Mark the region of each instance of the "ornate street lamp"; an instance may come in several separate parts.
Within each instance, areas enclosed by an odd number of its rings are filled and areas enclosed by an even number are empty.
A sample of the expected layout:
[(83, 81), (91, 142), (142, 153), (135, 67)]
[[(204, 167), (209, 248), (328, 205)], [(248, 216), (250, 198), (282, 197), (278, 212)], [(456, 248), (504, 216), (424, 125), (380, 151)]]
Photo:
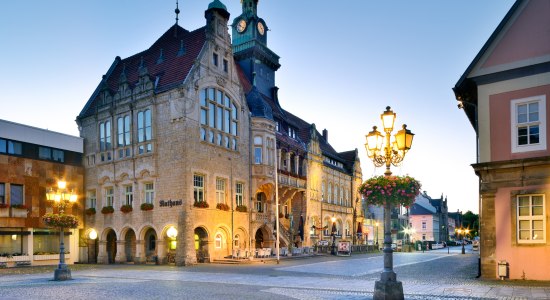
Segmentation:
[(332, 239), (331, 254), (332, 255), (336, 255), (336, 247), (335, 243), (336, 235), (336, 223), (335, 225), (336, 218), (334, 217), (331, 218), (332, 224), (331, 235)]
[(64, 214), (66, 208), (77, 201), (77, 196), (74, 192), (74, 190), (69, 190), (65, 181), (57, 181), (57, 189), (51, 188), (49, 190), (46, 194), (46, 199), (53, 202), (54, 205), (58, 206), (59, 214), (44, 215), (44, 219), (45, 223), (51, 226), (59, 227), (60, 239), (59, 262), (58, 267), (54, 272), (54, 281), (60, 281), (72, 279), (70, 270), (65, 261), (64, 232), (64, 228), (75, 228), (78, 224), (74, 216)]
[(461, 245), (462, 243), (461, 253), (464, 254), (465, 254), (465, 250), (464, 239), (465, 235), (469, 233), (469, 229), (465, 229), (461, 227), (462, 228), (456, 229), (457, 234), (458, 232), (459, 237), (459, 239), (462, 234)]
[[(398, 166), (403, 160), (406, 154), (411, 147), (414, 134), (404, 125), (391, 139), (396, 115), (388, 105), (381, 116), (385, 136), (377, 130), (375, 125), (372, 130), (366, 137), (367, 141), (365, 145), (368, 157), (371, 159), (376, 167), (387, 166), (384, 175), (389, 177), (392, 173), (390, 169), (390, 165)], [(375, 282), (375, 286), (374, 299), (404, 299), (402, 283), (396, 280), (396, 274), (393, 270), (393, 258), (391, 246), (392, 241), (391, 236), (391, 205), (390, 201), (386, 201), (384, 212), (384, 270), (381, 274), (381, 279)]]

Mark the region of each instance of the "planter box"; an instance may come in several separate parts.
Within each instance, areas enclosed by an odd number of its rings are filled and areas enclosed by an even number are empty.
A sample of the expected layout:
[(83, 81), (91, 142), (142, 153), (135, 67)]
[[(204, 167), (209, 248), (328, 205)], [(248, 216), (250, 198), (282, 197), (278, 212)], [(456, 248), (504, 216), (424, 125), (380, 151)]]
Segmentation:
[(23, 261), (29, 261), (31, 260), (29, 255), (25, 255), (23, 256), (11, 256), (13, 257), (9, 260), (16, 262)]
[(9, 208), (0, 208), (0, 217), (9, 217)]
[[(34, 260), (57, 260), (58, 262), (59, 258), (59, 254), (49, 254), (45, 255), (35, 255), (33, 256)], [(68, 253), (66, 254), (65, 255), (65, 259), (66, 259), (70, 258), (70, 254)]]
[(13, 208), (12, 209), (12, 217), (21, 218), (27, 218), (27, 209)]

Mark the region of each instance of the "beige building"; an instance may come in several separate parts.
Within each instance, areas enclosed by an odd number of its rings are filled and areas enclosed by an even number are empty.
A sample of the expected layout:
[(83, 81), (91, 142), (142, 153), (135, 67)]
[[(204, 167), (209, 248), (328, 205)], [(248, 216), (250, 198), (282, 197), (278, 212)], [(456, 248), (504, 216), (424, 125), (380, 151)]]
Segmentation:
[[(230, 14), (220, 1), (214, 0), (205, 12), (206, 25), (191, 32), (174, 24), (149, 49), (124, 59), (117, 57), (77, 118), (81, 137), (85, 138), (84, 158), (86, 201), (86, 238), (92, 232), (98, 232), (97, 240), (88, 239), (88, 261), (101, 263), (130, 262), (142, 263), (156, 260), (184, 265), (232, 256), (246, 257), (255, 256), (258, 249), (275, 248), (275, 220), (280, 217), (281, 247), (298, 247), (309, 246), (329, 235), (329, 229), (324, 234), (312, 228), (328, 226), (329, 219), (334, 215), (340, 238), (350, 240), (354, 231), (353, 208), (358, 202), (357, 187), (362, 180), (357, 151), (338, 153), (328, 143), (326, 130), (322, 135), (310, 124), (283, 110), (280, 106), (275, 85), (275, 71), (280, 67), (277, 55), (267, 48), (267, 25), (256, 13), (258, 0), (244, 0), (242, 14), (234, 19), (232, 41), (227, 29)], [(276, 214), (276, 193), (279, 197), (281, 215)]]

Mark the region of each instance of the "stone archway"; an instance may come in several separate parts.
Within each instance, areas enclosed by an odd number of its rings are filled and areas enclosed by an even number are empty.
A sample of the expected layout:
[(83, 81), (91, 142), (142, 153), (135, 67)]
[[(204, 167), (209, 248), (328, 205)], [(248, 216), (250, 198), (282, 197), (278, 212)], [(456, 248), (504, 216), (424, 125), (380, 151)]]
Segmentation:
[(106, 240), (106, 244), (107, 260), (108, 264), (114, 264), (117, 251), (117, 239), (115, 231), (111, 229), (107, 234)]
[(133, 262), (136, 256), (136, 235), (133, 229), (129, 229), (126, 233), (124, 237), (125, 244), (124, 245), (125, 250), (126, 262)]
[(156, 231), (152, 228), (147, 229), (147, 230), (144, 235), (144, 249), (145, 261), (148, 262), (155, 262), (154, 257), (157, 256), (157, 236)]
[(210, 262), (210, 255), (208, 247), (209, 246), (208, 235), (207, 231), (203, 228), (201, 227), (197, 227), (194, 231), (194, 245), (196, 253), (197, 258), (197, 262), (202, 263), (206, 262)]
[(256, 231), (255, 236), (255, 248), (258, 249), (263, 248), (264, 246), (264, 240), (265, 238), (263, 232), (261, 228), (260, 228)]

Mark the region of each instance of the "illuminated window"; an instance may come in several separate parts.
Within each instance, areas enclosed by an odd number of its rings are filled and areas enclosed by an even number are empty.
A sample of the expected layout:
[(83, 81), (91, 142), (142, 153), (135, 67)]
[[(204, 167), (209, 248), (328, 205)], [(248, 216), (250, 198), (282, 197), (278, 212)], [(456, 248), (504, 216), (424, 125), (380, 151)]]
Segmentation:
[(216, 233), (215, 240), (215, 248), (220, 249), (222, 248), (222, 236), (219, 232), (217, 235)]
[(517, 197), (517, 237), (519, 243), (545, 243), (546, 239), (546, 235), (545, 201), (544, 195), (521, 195)]
[(96, 208), (96, 191), (94, 190), (89, 190), (87, 194), (87, 207), (90, 208)]

